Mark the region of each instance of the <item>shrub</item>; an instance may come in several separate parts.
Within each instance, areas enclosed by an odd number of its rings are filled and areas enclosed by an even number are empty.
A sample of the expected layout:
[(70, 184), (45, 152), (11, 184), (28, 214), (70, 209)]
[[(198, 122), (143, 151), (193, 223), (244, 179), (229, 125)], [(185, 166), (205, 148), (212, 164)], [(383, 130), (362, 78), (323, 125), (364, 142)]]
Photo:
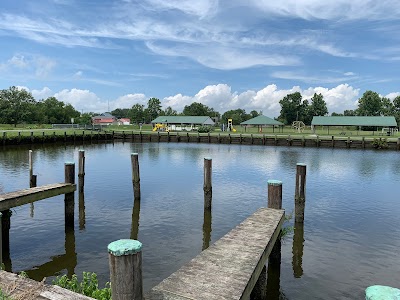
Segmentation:
[(375, 138), (373, 142), (372, 141), (372, 146), (373, 144), (374, 148), (379, 149), (387, 149), (388, 147), (387, 140), (386, 138), (382, 139), (377, 139)]
[(74, 274), (70, 280), (66, 275), (56, 278), (52, 283), (66, 289), (97, 299), (102, 300), (111, 300), (111, 291), (110, 284), (108, 281), (103, 289), (99, 289), (98, 284), (97, 274), (89, 272), (83, 272), (83, 277), (81, 282), (79, 282), (77, 276)]
[(212, 127), (210, 126), (202, 125), (204, 126), (199, 126), (198, 128), (198, 132), (201, 133), (207, 133), (212, 131)]

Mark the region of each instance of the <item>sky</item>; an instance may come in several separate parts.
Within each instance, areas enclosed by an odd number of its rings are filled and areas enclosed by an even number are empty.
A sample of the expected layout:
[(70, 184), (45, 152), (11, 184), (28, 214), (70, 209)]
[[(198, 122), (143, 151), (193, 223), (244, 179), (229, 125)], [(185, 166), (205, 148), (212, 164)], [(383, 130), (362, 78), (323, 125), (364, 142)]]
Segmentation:
[(255, 109), (270, 117), (278, 117), (280, 110), (279, 101), (289, 93), (300, 91), (305, 99), (311, 98), (314, 93), (322, 93), (330, 113), (356, 108), (358, 100), (367, 89), (392, 99), (400, 94), (400, 20), (400, 1), (396, 0), (325, 0), (284, 0), (280, 1), (260, 0), (233, 1), (217, 0), (42, 0), (38, 1), (18, 0), (1, 0), (0, 5), (0, 90), (15, 86), (26, 88), (38, 100), (52, 96), (73, 106), (81, 112), (103, 112), (117, 108), (128, 108), (137, 103), (146, 105), (150, 97), (160, 98), (163, 108), (170, 106), (179, 112), (193, 102), (200, 102), (222, 113), (228, 110), (242, 108), (249, 112)]

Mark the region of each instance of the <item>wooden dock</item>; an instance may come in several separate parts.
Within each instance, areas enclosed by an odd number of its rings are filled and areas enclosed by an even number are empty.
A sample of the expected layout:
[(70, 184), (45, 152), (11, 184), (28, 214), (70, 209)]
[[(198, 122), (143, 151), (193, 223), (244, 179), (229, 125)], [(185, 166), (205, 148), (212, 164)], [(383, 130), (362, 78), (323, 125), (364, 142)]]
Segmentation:
[(13, 299), (46, 300), (46, 299), (51, 300), (71, 299), (78, 300), (92, 300), (92, 298), (67, 290), (57, 286), (49, 285), (29, 279), (20, 277), (16, 274), (11, 273), (0, 270), (0, 287), (2, 291), (8, 295)]
[(279, 234), (284, 218), (284, 210), (261, 208), (235, 228), (176, 272), (148, 292), (145, 296), (145, 300), (152, 300), (219, 299), (248, 299), (265, 264)]
[(76, 189), (76, 185), (67, 183), (57, 183), (22, 190), (3, 194), (0, 194), (0, 211), (4, 211), (11, 208), (30, 203), (47, 198), (56, 196), (62, 194), (66, 194), (74, 192)]

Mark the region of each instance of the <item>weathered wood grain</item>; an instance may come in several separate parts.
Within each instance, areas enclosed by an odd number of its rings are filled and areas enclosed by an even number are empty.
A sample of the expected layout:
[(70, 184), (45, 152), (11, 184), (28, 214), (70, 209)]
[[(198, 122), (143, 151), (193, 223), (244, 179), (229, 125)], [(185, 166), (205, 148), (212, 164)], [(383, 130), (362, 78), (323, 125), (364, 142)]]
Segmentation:
[(263, 268), (277, 238), (284, 219), (284, 210), (261, 208), (214, 244), (205, 250), (146, 294), (145, 299), (152, 300), (213, 299), (247, 299), (251, 292)]
[(22, 190), (3, 194), (0, 195), (0, 211), (2, 211), (15, 207), (30, 203), (47, 198), (53, 197), (62, 194), (71, 193), (76, 190), (76, 185), (67, 183), (56, 183)]

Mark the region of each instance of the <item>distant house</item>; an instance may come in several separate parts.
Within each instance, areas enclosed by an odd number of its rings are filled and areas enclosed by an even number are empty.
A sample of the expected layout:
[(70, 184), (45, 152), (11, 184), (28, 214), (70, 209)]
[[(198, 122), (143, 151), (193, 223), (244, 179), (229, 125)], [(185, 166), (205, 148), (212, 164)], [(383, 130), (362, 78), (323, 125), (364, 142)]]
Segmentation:
[(92, 117), (92, 124), (95, 125), (106, 125), (117, 124), (117, 120), (114, 116), (107, 112), (96, 116)]
[(177, 131), (186, 131), (197, 130), (197, 127), (207, 125), (212, 126), (216, 123), (208, 116), (159, 116), (151, 122), (156, 130), (157, 128), (157, 124), (162, 124), (168, 128), (168, 130)]
[(118, 119), (118, 125), (130, 125), (131, 123), (130, 124), (130, 119), (128, 118), (122, 118)]

